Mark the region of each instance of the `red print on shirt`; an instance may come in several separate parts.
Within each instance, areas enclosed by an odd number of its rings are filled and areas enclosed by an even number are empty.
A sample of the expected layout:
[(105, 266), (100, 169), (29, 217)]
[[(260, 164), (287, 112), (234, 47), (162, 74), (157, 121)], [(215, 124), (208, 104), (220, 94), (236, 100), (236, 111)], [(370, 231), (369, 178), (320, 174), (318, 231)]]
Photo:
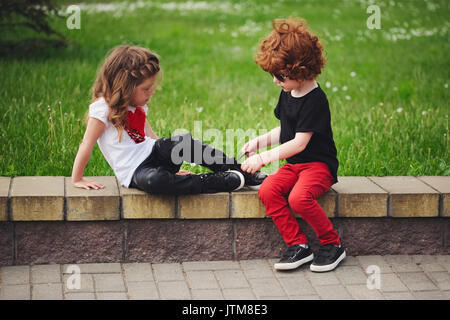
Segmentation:
[(141, 107), (137, 107), (134, 112), (129, 110), (127, 114), (127, 125), (125, 129), (129, 135), (136, 143), (142, 143), (145, 139), (145, 122), (146, 116), (144, 111)]

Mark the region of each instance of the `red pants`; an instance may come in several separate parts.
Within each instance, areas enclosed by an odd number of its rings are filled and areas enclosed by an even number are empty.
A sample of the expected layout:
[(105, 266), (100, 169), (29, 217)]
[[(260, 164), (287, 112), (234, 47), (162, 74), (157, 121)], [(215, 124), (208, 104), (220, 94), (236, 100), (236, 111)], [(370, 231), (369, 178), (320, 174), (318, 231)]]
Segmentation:
[[(340, 240), (337, 232), (323, 210), (315, 199), (328, 191), (334, 182), (333, 178), (329, 171), (328, 167), (325, 163), (317, 162), (312, 163), (296, 164), (286, 164), (265, 179), (258, 192), (259, 196), (266, 208), (266, 212), (272, 219), (287, 245), (290, 246), (297, 244), (307, 244), (308, 241), (299, 224), (289, 207), (296, 213), (300, 214), (303, 219), (312, 227), (320, 241), (321, 245), (329, 244), (331, 243), (340, 245)], [(289, 194), (288, 200), (284, 197)]]

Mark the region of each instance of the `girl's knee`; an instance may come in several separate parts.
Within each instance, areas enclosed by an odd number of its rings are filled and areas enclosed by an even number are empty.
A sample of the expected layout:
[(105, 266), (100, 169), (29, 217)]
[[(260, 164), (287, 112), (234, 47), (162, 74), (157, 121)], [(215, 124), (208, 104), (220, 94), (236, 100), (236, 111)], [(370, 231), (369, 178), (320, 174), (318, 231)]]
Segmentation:
[(264, 202), (265, 200), (269, 200), (271, 199), (278, 194), (278, 193), (276, 189), (272, 183), (270, 183), (270, 176), (266, 178), (261, 185), (258, 191), (258, 197)]

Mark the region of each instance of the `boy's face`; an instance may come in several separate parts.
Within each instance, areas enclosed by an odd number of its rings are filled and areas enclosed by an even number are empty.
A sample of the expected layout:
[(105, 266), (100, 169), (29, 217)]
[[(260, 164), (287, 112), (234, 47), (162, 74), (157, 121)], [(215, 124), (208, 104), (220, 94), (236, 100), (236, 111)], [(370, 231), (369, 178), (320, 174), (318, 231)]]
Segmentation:
[(131, 102), (132, 106), (141, 107), (145, 105), (154, 93), (154, 87), (156, 79), (156, 75), (152, 77), (145, 80), (134, 89), (133, 97)]
[(299, 88), (301, 83), (300, 82), (299, 80), (294, 80), (287, 77), (284, 78), (284, 81), (280, 81), (277, 77), (273, 76), (273, 82), (277, 84), (283, 91), (288, 92)]

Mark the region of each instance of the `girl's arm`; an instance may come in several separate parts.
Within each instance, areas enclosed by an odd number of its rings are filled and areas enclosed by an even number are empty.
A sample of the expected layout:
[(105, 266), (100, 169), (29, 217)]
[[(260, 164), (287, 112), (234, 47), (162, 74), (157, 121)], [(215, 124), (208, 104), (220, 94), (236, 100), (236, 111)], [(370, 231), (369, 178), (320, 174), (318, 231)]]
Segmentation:
[(308, 144), (314, 132), (297, 132), (294, 138), (290, 141), (286, 142), (279, 146), (270, 150), (254, 155), (250, 157), (241, 165), (241, 169), (246, 172), (250, 173), (254, 173), (264, 166), (272, 162), (285, 159), (303, 151)]
[(259, 136), (254, 139), (253, 139), (246, 143), (242, 149), (242, 153), (248, 153), (250, 156), (252, 153), (256, 153), (257, 150), (263, 148), (277, 144), (279, 144), (280, 140), (280, 136), (281, 128), (280, 126), (273, 129), (267, 133), (263, 135)]
[(146, 120), (145, 125), (145, 132), (147, 136), (151, 137), (151, 138), (156, 140), (157, 138), (158, 140), (158, 137), (154, 132), (151, 127), (148, 121), (149, 120)]
[(105, 187), (97, 182), (83, 177), (84, 171), (90, 157), (92, 153), (93, 148), (97, 140), (102, 134), (106, 128), (105, 124), (101, 121), (95, 118), (90, 117), (88, 121), (87, 127), (85, 133), (74, 162), (72, 173), (72, 182), (75, 187), (83, 188), (88, 190), (92, 188), (93, 189), (101, 189)]

